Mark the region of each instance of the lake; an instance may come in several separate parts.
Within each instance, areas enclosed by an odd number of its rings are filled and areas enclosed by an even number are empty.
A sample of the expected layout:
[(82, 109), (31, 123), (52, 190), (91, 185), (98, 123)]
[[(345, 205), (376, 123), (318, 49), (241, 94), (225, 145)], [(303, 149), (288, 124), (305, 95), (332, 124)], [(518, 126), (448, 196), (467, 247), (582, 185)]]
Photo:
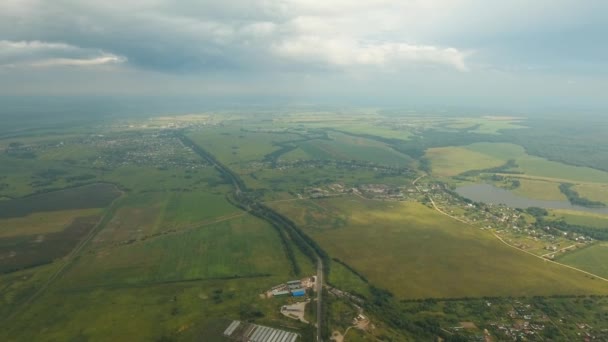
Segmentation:
[(538, 207), (548, 209), (564, 209), (589, 212), (605, 214), (608, 214), (608, 208), (590, 208), (574, 205), (567, 201), (560, 201), (538, 200), (517, 195), (508, 190), (502, 189), (489, 184), (473, 184), (463, 186), (456, 189), (456, 192), (460, 195), (473, 201), (494, 204), (503, 204), (510, 207), (519, 208)]

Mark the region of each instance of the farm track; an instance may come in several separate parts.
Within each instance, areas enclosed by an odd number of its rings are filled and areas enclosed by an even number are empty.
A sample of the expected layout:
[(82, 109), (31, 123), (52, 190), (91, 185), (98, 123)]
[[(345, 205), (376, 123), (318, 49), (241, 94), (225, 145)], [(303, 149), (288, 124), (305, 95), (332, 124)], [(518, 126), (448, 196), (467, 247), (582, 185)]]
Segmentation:
[(99, 220), (98, 222), (83, 239), (64, 259), (63, 263), (41, 286), (37, 291), (21, 303), (17, 310), (8, 315), (5, 320), (9, 320), (24, 310), (37, 298), (44, 293), (55, 280), (61, 277), (68, 268), (77, 260), (85, 246), (103, 229), (113, 216), (117, 207), (117, 203), (124, 197), (124, 192), (121, 192), (121, 195), (112, 202), (106, 211)]
[[(510, 247), (530, 255), (534, 257), (542, 260), (548, 262), (580, 272), (598, 279), (608, 282), (608, 279), (589, 272), (578, 268), (545, 258), (510, 244), (494, 232), (491, 233), (502, 243)], [(434, 209), (440, 213), (449, 217), (472, 227), (476, 227), (470, 223), (466, 221), (453, 216), (449, 214), (438, 208), (431, 196), (427, 194), (428, 197)], [(411, 183), (415, 186), (415, 182), (423, 176), (421, 176)], [(416, 186), (417, 190), (419, 188)]]
[(100, 289), (109, 289), (113, 290), (118, 289), (128, 289), (145, 288), (165, 285), (178, 284), (184, 284), (205, 282), (221, 280), (248, 279), (266, 278), (274, 275), (271, 274), (253, 274), (249, 275), (237, 276), (229, 277), (220, 277), (198, 278), (183, 279), (171, 280), (151, 281), (123, 284), (101, 285), (78, 287), (73, 287), (66, 290), (58, 290), (57, 292), (69, 291), (71, 294), (75, 291), (86, 291)]
[[(173, 228), (165, 231), (141, 238), (131, 243), (136, 244), (163, 237), (174, 235), (182, 234), (201, 228), (215, 224), (223, 222), (232, 220), (245, 215), (245, 212), (238, 212), (233, 214), (221, 216), (209, 221), (205, 221), (194, 224), (191, 224), (177, 228)], [(111, 249), (121, 247), (126, 245), (125, 240), (112, 245), (106, 247), (100, 249), (102, 250)]]
[[(258, 217), (265, 220), (273, 226), (281, 227), (286, 231), (294, 228), (293, 226), (289, 227), (290, 222), (286, 222), (285, 218), (270, 208), (262, 204), (264, 203), (245, 197), (246, 186), (239, 176), (227, 167), (222, 164), (210, 153), (202, 148), (180, 132), (177, 136), (181, 140), (184, 145), (189, 147), (202, 158), (210, 163), (224, 176), (230, 180), (234, 187), (234, 196), (235, 204), (244, 210), (249, 212)], [(323, 273), (324, 271), (323, 258), (315, 248), (308, 242), (308, 247), (314, 252), (317, 262), (317, 280), (316, 284), (317, 290), (317, 324), (316, 341), (322, 341), (323, 323), (324, 321), (322, 313), (323, 303), (322, 305)], [(292, 233), (299, 235), (298, 231)]]

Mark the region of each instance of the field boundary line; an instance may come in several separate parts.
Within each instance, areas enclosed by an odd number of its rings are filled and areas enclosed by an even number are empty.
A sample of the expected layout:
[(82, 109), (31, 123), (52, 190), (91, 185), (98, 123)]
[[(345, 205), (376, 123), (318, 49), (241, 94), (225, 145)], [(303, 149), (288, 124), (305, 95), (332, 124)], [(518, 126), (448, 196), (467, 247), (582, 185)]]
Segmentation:
[(90, 231), (64, 259), (62, 265), (52, 274), (49, 277), (31, 296), (21, 303), (17, 309), (6, 317), (5, 321), (7, 321), (24, 310), (38, 297), (43, 294), (50, 285), (63, 274), (66, 269), (77, 259), (78, 255), (82, 250), (92, 239), (95, 236), (101, 231), (114, 215), (115, 211), (115, 205), (124, 197), (124, 192), (121, 190), (121, 196), (115, 199), (106, 210), (106, 212), (102, 215), (97, 223)]
[(558, 253), (563, 251), (567, 251), (571, 248), (575, 247), (579, 245), (580, 244), (576, 243), (575, 244), (565, 247), (555, 251), (546, 253), (540, 256), (545, 257), (549, 255)]
[(205, 227), (211, 225), (235, 219), (243, 216), (248, 213), (243, 211), (227, 215), (221, 216), (212, 221), (203, 221), (197, 224), (190, 224), (186, 226), (179, 228), (179, 230), (173, 230), (177, 228), (175, 228), (157, 233), (134, 241), (130, 243), (126, 243), (124, 242), (130, 240), (123, 240), (108, 246), (99, 247), (98, 251), (105, 251), (141, 243), (163, 237), (187, 233), (197, 229)]
[(550, 183), (571, 183), (585, 185), (595, 185), (606, 184), (602, 182), (579, 181), (579, 180), (560, 178), (540, 176), (537, 176), (525, 174), (520, 174), (500, 173), (496, 173), (496, 175), (523, 179), (530, 180), (542, 181)]
[(278, 203), (283, 202), (287, 202), (294, 201), (310, 199), (307, 197), (303, 197), (301, 198), (297, 198), (285, 199), (269, 201), (262, 202), (260, 203), (267, 204)]
[(200, 228), (214, 224), (230, 220), (246, 215), (249, 212), (243, 211), (239, 211), (241, 212), (236, 212), (232, 214), (225, 215), (217, 217), (210, 221), (202, 221), (198, 223), (192, 223), (194, 224), (187, 225), (172, 233), (175, 234), (182, 233)]
[[(578, 268), (551, 260), (535, 254), (515, 246), (508, 243), (502, 239), (499, 235), (494, 232), (491, 233), (500, 241), (506, 245), (510, 247), (540, 259), (546, 262), (550, 262), (554, 264), (562, 266), (585, 274), (607, 282), (608, 282), (608, 279), (589, 272)], [(446, 213), (437, 207), (431, 196), (427, 194), (427, 195), (433, 206), (440, 213), (449, 217), (472, 227), (477, 228), (469, 222), (455, 217)]]
[(167, 280), (144, 282), (128, 284), (128, 283), (117, 284), (97, 285), (78, 287), (74, 287), (66, 289), (57, 290), (58, 293), (63, 293), (67, 291), (71, 293), (75, 291), (88, 291), (98, 289), (117, 290), (121, 289), (144, 288), (174, 284), (182, 284), (223, 280), (255, 279), (256, 278), (267, 278), (275, 276), (274, 274), (253, 274), (251, 275), (230, 276), (222, 277), (196, 278), (186, 279)]
[(594, 277), (604, 281), (608, 282), (608, 279), (578, 268), (565, 264), (554, 261), (532, 253), (515, 246), (508, 243), (502, 239), (499, 235), (494, 232), (492, 232), (495, 237), (503, 243), (507, 245), (508, 246), (521, 251), (528, 254), (540, 259), (544, 260), (545, 262), (549, 262), (566, 267), (570, 269), (575, 270)]

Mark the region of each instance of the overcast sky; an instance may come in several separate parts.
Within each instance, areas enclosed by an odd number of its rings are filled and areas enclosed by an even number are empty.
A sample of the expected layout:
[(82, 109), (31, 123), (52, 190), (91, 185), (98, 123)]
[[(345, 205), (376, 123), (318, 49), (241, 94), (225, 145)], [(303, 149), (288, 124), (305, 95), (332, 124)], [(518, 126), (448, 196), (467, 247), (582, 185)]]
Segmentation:
[(310, 100), (336, 97), (342, 100), (368, 98), (383, 102), (511, 104), (518, 105), (586, 105), (608, 107), (608, 0), (400, 0), (119, 0), (0, 0), (0, 94), (168, 94), (277, 97), (285, 96)]

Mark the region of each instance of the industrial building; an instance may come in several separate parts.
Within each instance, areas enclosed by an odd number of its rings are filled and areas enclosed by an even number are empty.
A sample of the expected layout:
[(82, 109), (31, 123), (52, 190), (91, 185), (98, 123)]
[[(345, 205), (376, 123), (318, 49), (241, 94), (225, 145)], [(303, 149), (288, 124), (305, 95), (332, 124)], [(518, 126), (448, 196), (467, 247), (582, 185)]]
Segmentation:
[(291, 290), (300, 289), (301, 287), (301, 285), (299, 284), (290, 284), (292, 285), (288, 285), (289, 290)]
[(226, 329), (224, 332), (224, 335), (227, 336), (231, 336), (236, 329), (240, 326), (241, 322), (239, 321), (233, 321)]
[(306, 295), (306, 291), (304, 289), (300, 288), (298, 289), (291, 290), (291, 292), (292, 296), (297, 297), (305, 296)]
[(271, 292), (274, 297), (278, 297), (287, 296), (291, 293), (288, 291), (283, 291), (275, 290)]
[(239, 321), (233, 321), (224, 332), (224, 335), (232, 339), (240, 341), (261, 342), (295, 342), (298, 338), (298, 334), (273, 328), (261, 326), (254, 324), (242, 323)]

